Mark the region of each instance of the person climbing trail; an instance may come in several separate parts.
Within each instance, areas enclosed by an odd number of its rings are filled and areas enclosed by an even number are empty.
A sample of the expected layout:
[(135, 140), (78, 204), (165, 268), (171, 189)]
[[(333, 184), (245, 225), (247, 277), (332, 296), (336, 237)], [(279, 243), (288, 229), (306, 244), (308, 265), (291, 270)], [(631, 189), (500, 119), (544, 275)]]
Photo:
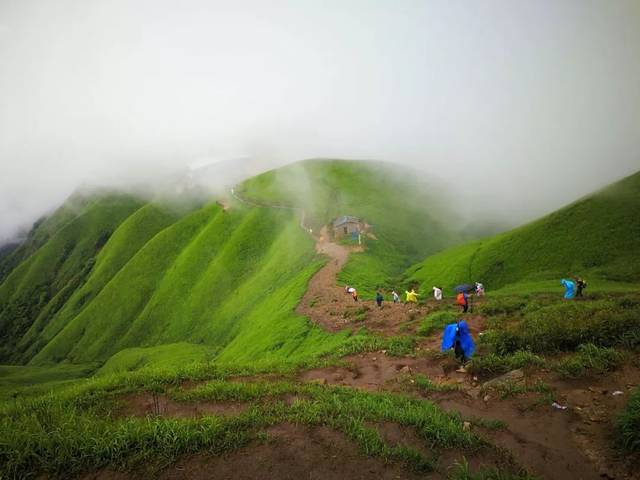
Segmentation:
[(485, 295), (485, 291), (483, 283), (477, 282), (475, 284), (476, 289), (475, 289), (477, 297), (478, 296), (483, 296)]
[(377, 306), (381, 308), (384, 299), (382, 293), (378, 290), (376, 293), (376, 302)]
[(356, 289), (352, 287), (351, 289), (351, 293), (352, 297), (356, 303), (358, 300), (358, 296), (357, 291)]
[(475, 345), (467, 324), (465, 321), (458, 320), (457, 322), (447, 325), (444, 330), (441, 348), (442, 352), (453, 349), (456, 357), (460, 363), (460, 367), (455, 371), (462, 373), (466, 373), (465, 364), (471, 358), (475, 350)]
[(560, 283), (564, 286), (565, 290), (564, 297), (566, 299), (573, 299), (575, 294), (575, 284), (573, 281), (566, 279), (561, 279)]
[(417, 298), (419, 294), (415, 292), (415, 291), (412, 287), (411, 291), (405, 291), (406, 297), (406, 302), (409, 303), (417, 303)]
[(462, 313), (466, 313), (468, 312), (469, 304), (469, 296), (470, 295), (465, 292), (459, 292), (457, 295), (456, 302), (460, 307), (461, 305)]
[(587, 286), (587, 282), (583, 279), (579, 277), (578, 276), (575, 280), (576, 288), (576, 293), (575, 297), (578, 298), (578, 297), (582, 298), (583, 296), (583, 291), (586, 287)]
[(442, 289), (436, 286), (432, 286), (434, 297), (436, 301), (441, 301), (442, 299)]
[(400, 297), (398, 293), (394, 290), (390, 293), (392, 294), (393, 302), (395, 304), (400, 302)]

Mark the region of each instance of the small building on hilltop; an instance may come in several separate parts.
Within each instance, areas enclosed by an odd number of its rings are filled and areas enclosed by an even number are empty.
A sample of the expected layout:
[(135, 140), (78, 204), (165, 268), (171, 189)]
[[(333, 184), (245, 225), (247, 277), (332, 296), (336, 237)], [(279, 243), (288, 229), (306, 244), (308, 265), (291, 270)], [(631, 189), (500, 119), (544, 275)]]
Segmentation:
[(364, 222), (359, 218), (351, 216), (340, 216), (333, 221), (333, 235), (335, 239), (338, 239), (350, 236), (356, 236), (365, 230)]

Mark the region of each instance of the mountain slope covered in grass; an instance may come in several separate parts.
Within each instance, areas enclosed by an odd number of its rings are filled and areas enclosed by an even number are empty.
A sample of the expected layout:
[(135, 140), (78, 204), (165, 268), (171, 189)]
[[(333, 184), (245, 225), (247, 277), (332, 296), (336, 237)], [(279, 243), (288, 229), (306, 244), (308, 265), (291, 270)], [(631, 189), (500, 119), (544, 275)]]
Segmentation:
[(366, 296), (372, 295), (378, 286), (393, 287), (397, 277), (411, 264), (429, 255), (460, 241), (461, 236), (452, 226), (456, 223), (451, 211), (446, 208), (447, 203), (444, 192), (416, 175), (411, 169), (381, 162), (322, 160), (307, 160), (264, 173), (245, 181), (237, 191), (242, 197), (260, 204), (293, 206), (304, 209), (307, 225), (316, 231), (340, 215), (350, 215), (362, 218), (372, 226), (373, 237), (365, 237), (365, 252), (352, 254), (340, 275), (340, 281), (357, 286)]
[(0, 331), (2, 335), (2, 357), (15, 357), (13, 349), (17, 342), (33, 325), (39, 317), (51, 318), (85, 280), (94, 266), (96, 256), (103, 247), (118, 224), (142, 205), (141, 201), (125, 195), (99, 195), (91, 200), (85, 200), (79, 210), (67, 205), (55, 214), (50, 221), (39, 226), (28, 242), (26, 250), (15, 250), (14, 255), (21, 255), (30, 248), (29, 242), (41, 243), (40, 247), (34, 247), (35, 251), (13, 267), (0, 286)]
[(486, 239), (470, 242), (444, 251), (430, 257), (408, 270), (407, 275), (409, 281), (415, 282), (428, 289), (433, 285), (450, 287), (463, 282), (482, 281), (490, 288), (495, 289), (523, 282), (557, 282), (561, 277), (582, 276), (601, 282), (640, 282), (640, 172), (626, 178), (538, 220), (510, 231)]

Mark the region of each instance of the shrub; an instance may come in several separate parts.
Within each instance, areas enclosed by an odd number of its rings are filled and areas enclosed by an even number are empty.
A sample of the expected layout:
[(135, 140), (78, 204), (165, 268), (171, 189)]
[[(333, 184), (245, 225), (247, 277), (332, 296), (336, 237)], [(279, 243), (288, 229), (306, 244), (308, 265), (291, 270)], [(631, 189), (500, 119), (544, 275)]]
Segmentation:
[(500, 298), (494, 298), (488, 299), (485, 303), (480, 306), (480, 313), (488, 316), (504, 314), (505, 315), (511, 315), (521, 310), (527, 306), (527, 300), (520, 297), (518, 298), (510, 297), (504, 297)]
[(580, 303), (576, 302), (551, 305), (525, 315), (521, 323), (504, 330), (491, 332), (490, 339), (498, 353), (505, 354), (521, 350), (529, 350), (536, 353), (575, 350), (579, 345), (590, 343), (595, 345), (608, 347), (618, 345), (633, 348), (640, 346), (640, 308), (635, 307), (625, 308), (618, 303), (610, 301), (597, 301), (599, 302)]
[(506, 355), (500, 355), (493, 353), (475, 356), (468, 365), (468, 370), (474, 373), (488, 373), (490, 374), (505, 373), (512, 370), (522, 368), (529, 365), (536, 366), (544, 366), (544, 359), (528, 351), (518, 351), (514, 353)]
[(458, 315), (456, 312), (448, 311), (438, 311), (430, 314), (423, 320), (417, 330), (417, 334), (424, 336), (427, 336), (434, 332), (438, 331), (447, 325), (454, 322), (458, 319)]
[(637, 387), (631, 395), (627, 404), (617, 419), (616, 425), (618, 436), (618, 442), (627, 452), (635, 452), (640, 451), (640, 387)]
[(624, 356), (613, 348), (599, 347), (591, 343), (578, 346), (578, 353), (562, 361), (556, 366), (556, 370), (565, 377), (572, 378), (576, 378), (592, 374), (599, 374), (607, 372), (614, 369), (619, 366)]
[(386, 346), (388, 356), (398, 357), (407, 356), (413, 353), (415, 346), (416, 342), (415, 338), (406, 336), (398, 337), (392, 337), (387, 340), (387, 344)]

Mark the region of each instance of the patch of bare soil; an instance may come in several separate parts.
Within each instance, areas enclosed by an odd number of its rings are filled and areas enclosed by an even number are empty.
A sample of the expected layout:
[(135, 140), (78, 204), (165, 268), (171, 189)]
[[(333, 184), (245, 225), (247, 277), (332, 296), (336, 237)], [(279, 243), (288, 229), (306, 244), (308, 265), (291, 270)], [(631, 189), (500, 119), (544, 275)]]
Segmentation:
[[(574, 412), (573, 421), (569, 427), (574, 441), (597, 468), (602, 478), (640, 478), (640, 456), (623, 455), (614, 445), (615, 419), (625, 404), (632, 389), (640, 383), (640, 369), (627, 365), (625, 368), (594, 379), (585, 379), (570, 381), (557, 381), (552, 384), (560, 393), (560, 401)], [(614, 396), (614, 392), (623, 392)]]
[(314, 369), (302, 372), (298, 378), (302, 381), (311, 381), (325, 384), (349, 386), (371, 391), (382, 390), (393, 390), (396, 383), (409, 374), (422, 374), (437, 381), (447, 381), (448, 377), (445, 372), (448, 368), (447, 360), (438, 361), (424, 357), (411, 358), (407, 357), (392, 357), (380, 352), (369, 353), (349, 356), (344, 358), (350, 367), (329, 367), (318, 369)]
[[(448, 411), (457, 413), (468, 419), (501, 420), (507, 427), (497, 431), (476, 427), (481, 435), (510, 452), (518, 463), (542, 478), (551, 479), (640, 478), (638, 472), (640, 464), (637, 457), (622, 456), (614, 446), (614, 421), (633, 387), (640, 384), (640, 369), (630, 366), (605, 376), (590, 379), (570, 381), (557, 379), (555, 375), (549, 372), (538, 374), (537, 378), (551, 385), (555, 392), (555, 401), (569, 408), (561, 411), (546, 403), (539, 404), (541, 397), (532, 393), (502, 400), (496, 392), (480, 393), (481, 382), (474, 379), (472, 375), (456, 372), (450, 359), (416, 358), (394, 358), (378, 352), (346, 357), (350, 368), (330, 367), (301, 372), (299, 380), (335, 385), (342, 385), (369, 391), (408, 391), (429, 399)], [(411, 387), (411, 376), (420, 373), (436, 383), (456, 384), (460, 390), (448, 392), (424, 392)], [(624, 394), (613, 395), (616, 390)]]
[(268, 479), (294, 480), (305, 479), (335, 480), (340, 479), (368, 480), (374, 479), (416, 479), (421, 478), (438, 479), (443, 478), (436, 474), (422, 475), (408, 470), (397, 464), (387, 464), (381, 459), (366, 456), (358, 452), (358, 446), (340, 433), (326, 427), (313, 428), (288, 424), (284, 424), (268, 429), (268, 440), (264, 442), (252, 442), (248, 447), (222, 456), (196, 455), (184, 458), (161, 473), (159, 478), (164, 480), (193, 479), (239, 480)]
[(134, 394), (124, 396), (120, 398), (120, 404), (118, 409), (115, 414), (120, 417), (127, 416), (162, 416), (180, 418), (195, 418), (210, 415), (220, 415), (231, 416), (241, 414), (248, 406), (249, 404), (229, 402), (177, 402), (163, 395), (156, 395), (146, 392)]

